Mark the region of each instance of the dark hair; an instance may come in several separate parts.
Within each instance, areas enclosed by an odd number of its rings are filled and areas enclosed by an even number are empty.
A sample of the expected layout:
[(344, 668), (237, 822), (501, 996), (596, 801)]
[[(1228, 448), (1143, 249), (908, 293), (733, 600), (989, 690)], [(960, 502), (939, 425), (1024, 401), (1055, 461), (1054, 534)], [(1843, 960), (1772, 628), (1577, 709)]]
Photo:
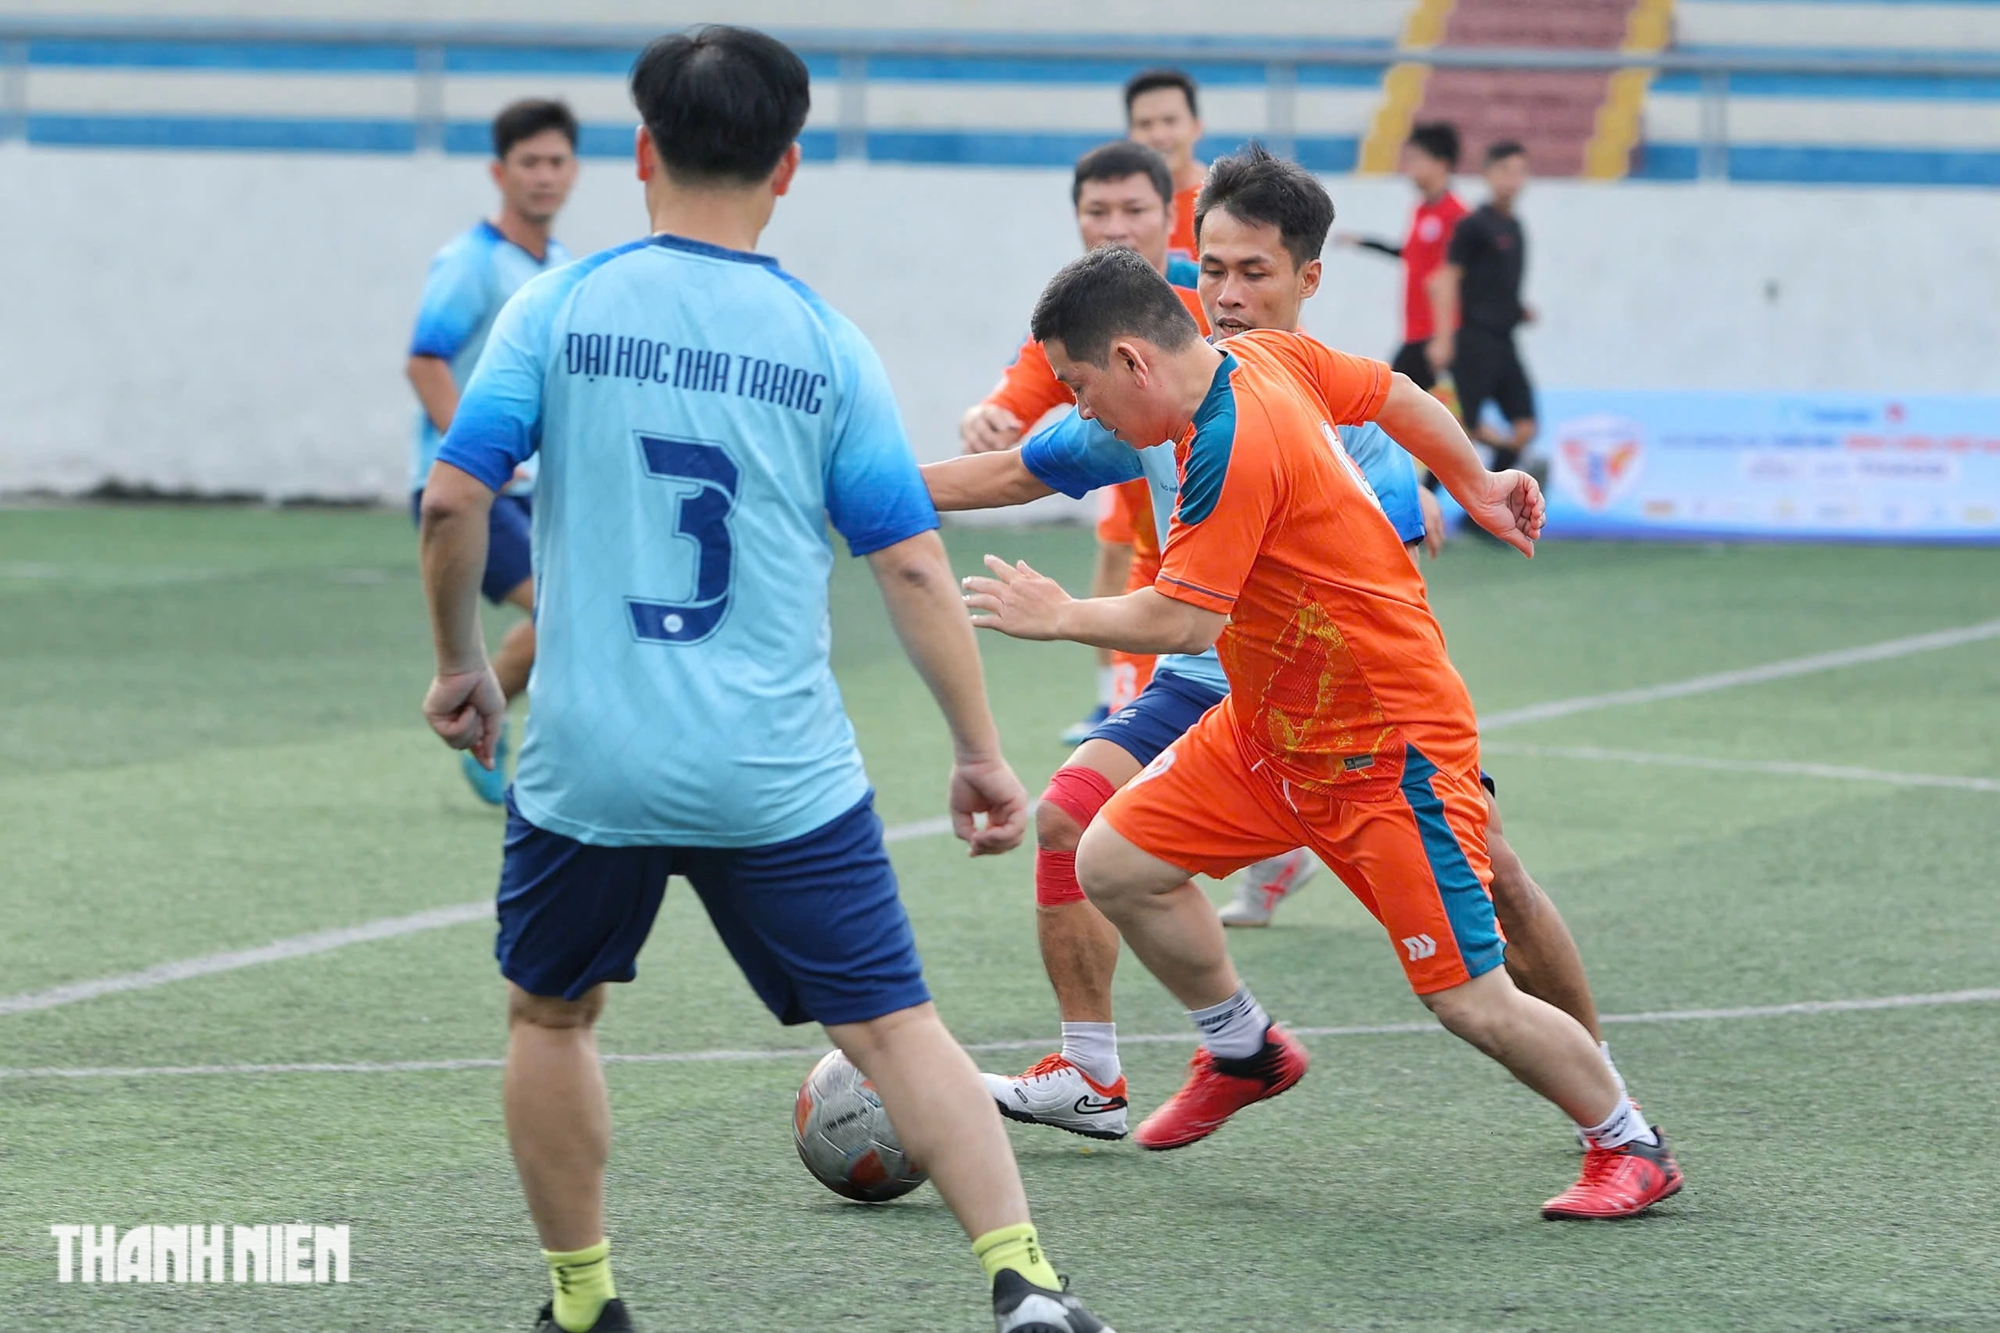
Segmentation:
[(798, 136), (810, 109), (809, 76), (806, 65), (789, 47), (760, 31), (725, 25), (707, 25), (656, 39), (640, 54), (632, 69), (630, 83), (633, 101), (671, 178), (682, 183), (719, 182), (753, 184), (768, 177)]
[(1051, 280), (1037, 302), (1032, 316), (1031, 335), (1037, 342), (1061, 341), (1070, 358), (1101, 366), (1107, 362), (1111, 341), (1120, 336), (1138, 336), (1172, 352), (1201, 337), (1193, 317), (1164, 277), (1144, 257), (1124, 246), (1107, 246), (1093, 250), (1065, 265)]
[(494, 157), (503, 161), (518, 143), (552, 129), (562, 132), (574, 151), (578, 141), (579, 129), (577, 119), (566, 104), (558, 100), (524, 99), (508, 104), (493, 120), (491, 128)]
[(1124, 86), (1124, 101), (1129, 121), (1133, 105), (1138, 97), (1148, 92), (1169, 88), (1179, 89), (1185, 96), (1190, 115), (1198, 118), (1197, 83), (1188, 73), (1170, 68), (1156, 68), (1144, 71), (1132, 77)]
[(1455, 127), (1447, 121), (1421, 122), (1413, 126), (1408, 139), (1409, 144), (1454, 169), (1458, 166), (1461, 150), (1460, 137)]
[(1075, 166), (1072, 190), (1072, 206), (1079, 202), (1083, 183), (1095, 181), (1118, 181), (1137, 175), (1147, 175), (1159, 193), (1165, 206), (1171, 211), (1175, 192), (1172, 173), (1165, 160), (1158, 152), (1142, 144), (1127, 140), (1117, 140), (1094, 148), (1079, 158)]
[(1485, 165), (1490, 167), (1501, 161), (1514, 156), (1525, 156), (1527, 151), (1523, 144), (1516, 140), (1506, 139), (1493, 142), (1487, 146), (1484, 156)]
[(1194, 231), (1199, 242), (1206, 216), (1219, 207), (1244, 222), (1275, 226), (1297, 269), (1319, 257), (1336, 213), (1328, 192), (1310, 172), (1293, 162), (1273, 156), (1260, 144), (1253, 142), (1238, 152), (1215, 160), (1195, 206)]

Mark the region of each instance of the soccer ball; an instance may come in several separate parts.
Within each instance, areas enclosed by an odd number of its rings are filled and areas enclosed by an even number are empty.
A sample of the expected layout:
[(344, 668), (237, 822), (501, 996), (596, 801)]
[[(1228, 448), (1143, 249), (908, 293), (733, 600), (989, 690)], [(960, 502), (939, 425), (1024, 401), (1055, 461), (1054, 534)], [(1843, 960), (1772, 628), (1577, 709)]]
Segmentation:
[(806, 1078), (798, 1093), (794, 1115), (795, 1143), (800, 1159), (815, 1178), (837, 1194), (856, 1201), (874, 1203), (888, 1201), (920, 1187), (929, 1177), (908, 1160), (874, 1088), (845, 1056), (837, 1050), (827, 1054)]

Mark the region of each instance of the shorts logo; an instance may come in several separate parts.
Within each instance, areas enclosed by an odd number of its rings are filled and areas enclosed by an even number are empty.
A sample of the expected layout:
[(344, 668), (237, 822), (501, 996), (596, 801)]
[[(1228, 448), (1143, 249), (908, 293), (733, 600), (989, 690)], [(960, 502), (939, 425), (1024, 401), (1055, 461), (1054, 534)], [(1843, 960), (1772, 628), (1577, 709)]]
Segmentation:
[(1157, 756), (1129, 785), (1137, 785), (1161, 775), (1168, 771), (1176, 761), (1177, 751), (1170, 748)]
[(1436, 956), (1438, 946), (1433, 938), (1426, 933), (1416, 936), (1403, 938), (1400, 942), (1407, 951), (1410, 962), (1418, 961)]

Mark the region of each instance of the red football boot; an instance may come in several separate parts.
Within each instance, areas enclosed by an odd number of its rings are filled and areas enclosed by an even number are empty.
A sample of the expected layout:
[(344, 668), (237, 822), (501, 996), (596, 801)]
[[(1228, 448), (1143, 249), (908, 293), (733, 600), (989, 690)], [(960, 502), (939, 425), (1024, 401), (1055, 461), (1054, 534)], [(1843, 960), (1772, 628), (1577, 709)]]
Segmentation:
[(1652, 1127), (1659, 1142), (1654, 1146), (1635, 1141), (1616, 1149), (1588, 1147), (1579, 1181), (1542, 1206), (1542, 1218), (1554, 1220), (1607, 1220), (1634, 1216), (1682, 1189), (1683, 1176), (1662, 1132)]
[(1199, 1048), (1190, 1062), (1190, 1075), (1181, 1089), (1139, 1126), (1133, 1138), (1141, 1148), (1158, 1151), (1184, 1147), (1212, 1134), (1235, 1112), (1253, 1103), (1279, 1095), (1297, 1083), (1308, 1069), (1309, 1057), (1302, 1043), (1275, 1023), (1266, 1030), (1264, 1050), (1243, 1060), (1218, 1061), (1204, 1048)]

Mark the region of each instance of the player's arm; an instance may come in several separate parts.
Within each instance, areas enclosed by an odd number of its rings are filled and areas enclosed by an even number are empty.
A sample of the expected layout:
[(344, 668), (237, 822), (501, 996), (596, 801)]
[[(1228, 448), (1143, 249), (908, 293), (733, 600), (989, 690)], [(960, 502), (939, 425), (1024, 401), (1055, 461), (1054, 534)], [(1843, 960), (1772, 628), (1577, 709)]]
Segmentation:
[[(903, 649), (938, 705), (951, 736), (954, 759), (952, 805), (954, 830), (975, 856), (1012, 850), (1025, 835), (1028, 807), (1026, 793), (1002, 755), (998, 731), (988, 704), (978, 646), (959, 604), (956, 585), (942, 542), (933, 530), (870, 553), (867, 557)], [(987, 815), (985, 828), (975, 825), (975, 810)]]
[(1025, 342), (993, 391), (967, 411), (960, 423), (961, 443), (969, 454), (1009, 449), (1019, 442), (1024, 430), (1049, 412), (1073, 400), (1056, 377), (1040, 345), (1032, 340)]
[(1399, 260), (1403, 253), (1402, 247), (1395, 242), (1351, 231), (1336, 231), (1334, 235), (1335, 245), (1371, 250)]
[(1437, 477), (1481, 527), (1531, 557), (1545, 517), (1545, 502), (1533, 478), (1519, 471), (1488, 473), (1455, 414), (1401, 373), (1391, 374), (1389, 391), (1374, 419), (1378, 425)]
[(973, 576), (964, 580), (964, 600), (973, 625), (1032, 640), (1065, 640), (1137, 654), (1200, 653), (1212, 646), (1227, 623), (1229, 616), (1165, 596), (1151, 587), (1114, 597), (1071, 598), (1056, 581), (1020, 562), (1010, 563), (990, 554), (984, 558), (992, 578)]
[(460, 395), (449, 364), (445, 359), (434, 355), (412, 354), (406, 362), (406, 375), (431, 423), (440, 434), (448, 431), (457, 410)]
[(933, 503), (941, 511), (960, 511), (1015, 506), (1055, 493), (1053, 488), (1036, 477), (1023, 462), (1020, 451), (1009, 449), (998, 452), (972, 452), (920, 468)]
[(1425, 351), (1435, 370), (1441, 371), (1450, 367), (1455, 358), (1455, 331), (1458, 326), (1463, 266), (1456, 262), (1447, 262), (1438, 268), (1427, 281), (1426, 288), (1432, 311), (1434, 333)]

